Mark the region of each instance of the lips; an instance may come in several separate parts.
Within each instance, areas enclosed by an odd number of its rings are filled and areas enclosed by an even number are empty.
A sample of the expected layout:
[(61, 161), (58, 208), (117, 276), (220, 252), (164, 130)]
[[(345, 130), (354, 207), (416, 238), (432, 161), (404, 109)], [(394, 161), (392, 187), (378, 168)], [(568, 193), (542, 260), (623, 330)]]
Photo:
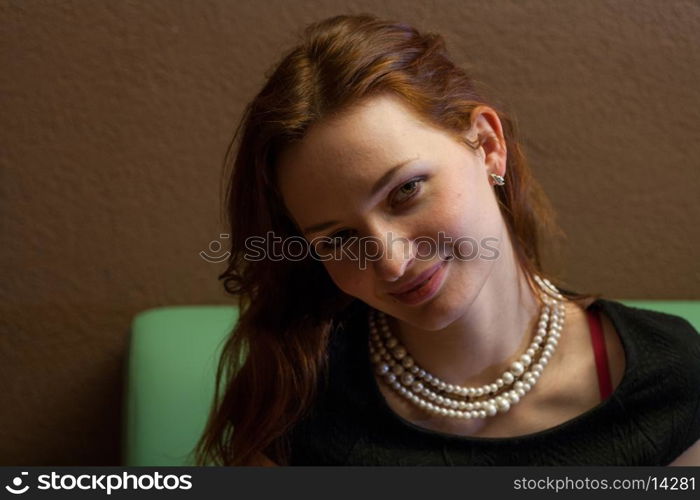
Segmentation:
[(445, 261), (440, 261), (440, 262), (420, 274), (415, 278), (406, 284), (389, 293), (392, 295), (399, 295), (407, 292), (417, 287), (430, 278), (433, 274), (439, 270), (441, 266), (445, 264)]

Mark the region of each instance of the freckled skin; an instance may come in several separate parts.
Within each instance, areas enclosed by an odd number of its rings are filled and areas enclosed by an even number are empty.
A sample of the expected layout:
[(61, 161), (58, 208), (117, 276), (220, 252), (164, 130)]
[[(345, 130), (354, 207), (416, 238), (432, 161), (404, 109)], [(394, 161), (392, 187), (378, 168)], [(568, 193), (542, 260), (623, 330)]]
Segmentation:
[[(466, 312), (498, 261), (475, 258), (466, 260), (473, 249), (469, 241), (481, 242), (487, 237), (496, 238), (487, 245), (500, 251), (504, 244), (510, 245), (490, 179), (490, 173), (505, 175), (505, 151), (486, 152), (482, 147), (475, 151), (438, 128), (425, 124), (401, 101), (394, 97), (376, 97), (336, 118), (313, 125), (303, 141), (284, 153), (278, 166), (280, 189), (289, 210), (300, 228), (330, 220), (339, 220), (340, 224), (305, 237), (329, 236), (343, 230), (359, 237), (374, 237), (381, 241), (385, 258), (368, 263), (363, 270), (358, 262), (348, 259), (326, 261), (324, 265), (333, 281), (341, 290), (398, 319), (427, 330), (440, 329), (453, 322)], [(418, 257), (417, 238), (429, 238), (437, 242), (440, 231), (455, 240), (461, 237), (472, 238), (460, 247), (452, 245), (442, 249), (442, 257), (452, 254), (463, 257), (450, 261), (444, 284), (438, 295), (427, 303), (412, 308), (396, 301), (388, 292), (440, 261), (434, 254), (427, 259)], [(369, 195), (372, 184), (393, 166), (413, 157), (413, 162), (373, 199)], [(464, 137), (473, 140), (479, 134), (493, 131), (490, 121), (480, 114)], [(391, 257), (386, 242), (388, 233), (411, 242), (410, 248), (398, 242), (393, 245)], [(405, 184), (416, 177), (426, 178), (415, 186)]]

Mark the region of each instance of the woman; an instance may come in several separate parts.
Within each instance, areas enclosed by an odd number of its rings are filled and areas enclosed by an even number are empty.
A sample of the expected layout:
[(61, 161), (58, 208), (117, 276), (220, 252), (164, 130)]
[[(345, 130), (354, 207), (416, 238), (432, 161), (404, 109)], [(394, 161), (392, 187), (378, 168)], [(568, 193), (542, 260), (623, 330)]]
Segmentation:
[[(240, 319), (220, 361), (216, 391), (220, 396), (196, 451), (198, 463), (245, 465), (661, 465), (692, 460), (699, 445), (700, 338), (685, 319), (626, 307), (619, 303), (558, 288), (541, 267), (539, 239), (551, 237), (555, 228), (550, 210), (521, 153), (512, 119), (477, 92), (473, 81), (449, 59), (441, 37), (364, 15), (338, 16), (308, 27), (301, 45), (288, 52), (245, 112), (239, 146), (235, 154), (227, 199), (233, 252), (224, 278), (227, 291), (240, 298)], [(282, 246), (271, 247), (271, 237), (281, 238)]]

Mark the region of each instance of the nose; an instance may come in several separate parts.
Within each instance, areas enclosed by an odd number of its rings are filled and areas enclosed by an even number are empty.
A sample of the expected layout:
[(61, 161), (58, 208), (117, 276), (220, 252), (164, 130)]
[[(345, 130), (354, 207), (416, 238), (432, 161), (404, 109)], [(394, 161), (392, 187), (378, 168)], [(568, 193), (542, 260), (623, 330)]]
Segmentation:
[(398, 236), (396, 232), (383, 232), (385, 233), (375, 235), (373, 239), (377, 242), (378, 248), (378, 254), (373, 260), (373, 266), (378, 277), (383, 280), (390, 282), (394, 282), (401, 278), (410, 267), (414, 259), (413, 248), (412, 242), (410, 238)]

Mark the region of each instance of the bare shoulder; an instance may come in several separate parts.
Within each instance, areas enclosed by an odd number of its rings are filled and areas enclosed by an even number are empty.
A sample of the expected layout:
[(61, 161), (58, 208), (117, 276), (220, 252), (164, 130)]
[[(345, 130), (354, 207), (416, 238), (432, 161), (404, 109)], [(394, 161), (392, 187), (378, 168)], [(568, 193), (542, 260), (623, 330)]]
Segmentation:
[[(567, 310), (571, 317), (571, 334), (573, 338), (570, 346), (574, 350), (569, 352), (569, 357), (580, 356), (585, 359), (587, 380), (591, 388), (595, 388), (595, 393), (598, 393), (598, 377), (592, 343), (591, 332), (586, 310), (574, 303), (567, 303)], [(608, 316), (601, 312), (599, 315), (602, 326), (609, 372), (613, 391), (618, 387), (624, 375), (626, 367), (626, 359), (625, 352), (620, 335), (615, 326)], [(578, 376), (583, 375), (579, 372)], [(597, 399), (596, 403), (601, 401)]]
[(626, 360), (624, 348), (619, 333), (610, 319), (606, 315), (601, 313), (600, 316), (603, 328), (611, 380), (613, 390), (617, 387), (621, 381), (624, 375), (626, 366)]

